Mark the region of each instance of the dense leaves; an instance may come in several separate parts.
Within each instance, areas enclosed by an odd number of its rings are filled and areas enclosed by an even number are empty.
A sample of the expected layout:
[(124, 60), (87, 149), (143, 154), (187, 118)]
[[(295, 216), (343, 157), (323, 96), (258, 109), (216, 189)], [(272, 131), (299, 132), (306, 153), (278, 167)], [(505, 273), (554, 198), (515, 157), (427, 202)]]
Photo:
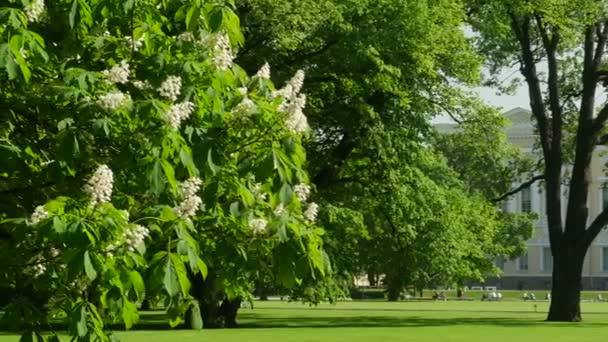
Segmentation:
[[(129, 329), (138, 319), (137, 309), (144, 301), (166, 308), (172, 326), (179, 324), (185, 311), (189, 312), (188, 324), (199, 329), (208, 312), (225, 301), (247, 296), (254, 280), (264, 277), (281, 286), (290, 286), (310, 277), (322, 278), (329, 270), (322, 247), (323, 230), (315, 226), (316, 205), (303, 196), (290, 195), (297, 187), (309, 189), (302, 138), (307, 134), (299, 93), (303, 74), (299, 74), (281, 91), (276, 91), (266, 71), (250, 77), (233, 61), (234, 50), (244, 43), (238, 20), (229, 2), (76, 0), (72, 1), (12, 1), (0, 8), (0, 104), (2, 119), (0, 130), (0, 232), (2, 308), (4, 321), (13, 329), (30, 333), (48, 329), (49, 319), (64, 320), (74, 340), (109, 339), (104, 329), (106, 323), (121, 322)], [(200, 294), (201, 283), (213, 284)]]

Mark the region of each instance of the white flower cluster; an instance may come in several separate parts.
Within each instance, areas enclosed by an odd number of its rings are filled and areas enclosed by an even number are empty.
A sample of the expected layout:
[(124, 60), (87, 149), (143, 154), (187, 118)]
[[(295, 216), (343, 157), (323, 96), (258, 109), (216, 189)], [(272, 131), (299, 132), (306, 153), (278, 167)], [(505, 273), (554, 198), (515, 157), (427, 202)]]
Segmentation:
[(302, 183), (298, 184), (293, 189), (296, 195), (301, 202), (305, 202), (308, 198), (311, 192), (311, 190), (310, 186)]
[(53, 258), (55, 258), (59, 256), (60, 252), (59, 250), (53, 247), (52, 247), (49, 252), (50, 256)]
[(114, 65), (110, 70), (105, 70), (101, 73), (106, 77), (106, 81), (111, 84), (122, 83), (122, 84), (127, 83), (130, 75), (130, 66), (126, 60), (122, 60), (119, 64)]
[(140, 225), (135, 225), (134, 227), (128, 230), (124, 234), (124, 238), (127, 250), (131, 252), (135, 251), (137, 246), (141, 245), (148, 236), (150, 232), (148, 228)]
[(306, 98), (304, 94), (302, 94), (290, 101), (287, 108), (287, 112), (289, 116), (286, 122), (286, 125), (289, 130), (297, 134), (302, 133), (306, 131), (310, 128), (306, 117), (303, 112), (306, 102)]
[(136, 81), (132, 81), (133, 86), (138, 89), (142, 90), (151, 89), (152, 87), (148, 80), (143, 80), (145, 81), (138, 80), (134, 80)]
[(193, 42), (195, 41), (195, 37), (193, 33), (188, 31), (184, 32), (183, 32), (176, 37), (177, 40), (185, 42)]
[(257, 72), (255, 76), (256, 76), (262, 79), (270, 79), (270, 67), (268, 63), (265, 63)]
[(119, 91), (111, 92), (103, 95), (97, 100), (97, 104), (103, 109), (107, 111), (114, 111), (121, 107), (122, 105), (130, 99), (130, 97)]
[(45, 209), (44, 206), (37, 206), (31, 216), (29, 221), (28, 222), (29, 225), (35, 225), (47, 218), (48, 218), (49, 214)]
[(283, 216), (287, 212), (283, 204), (281, 203), (275, 208), (274, 212), (275, 216)]
[(84, 191), (89, 195), (91, 200), (91, 204), (94, 205), (101, 203), (106, 203), (111, 201), (114, 180), (112, 171), (109, 167), (105, 165), (100, 165), (96, 170), (92, 176), (84, 187)]
[(262, 184), (260, 183), (254, 183), (252, 187), (252, 192), (258, 201), (265, 201), (267, 198), (267, 194), (264, 193), (262, 188)]
[(184, 219), (188, 219), (196, 214), (196, 211), (202, 206), (203, 202), (201, 198), (197, 194), (202, 184), (202, 182), (199, 178), (193, 177), (180, 184), (180, 196), (182, 197), (182, 201), (178, 206), (174, 208), (174, 212), (180, 217)]
[(315, 202), (309, 204), (307, 209), (306, 210), (303, 214), (305, 219), (311, 222), (317, 221), (316, 220), (317, 216), (319, 207), (318, 206)]
[(134, 41), (132, 36), (125, 36), (124, 38), (127, 43), (127, 46), (135, 51), (137, 51), (143, 46), (144, 38), (142, 37), (138, 39), (135, 40)]
[(192, 102), (187, 101), (177, 104), (172, 105), (163, 118), (168, 124), (172, 129), (178, 129), (182, 121), (188, 119), (194, 110), (195, 106)]
[(261, 218), (254, 218), (249, 221), (249, 224), (254, 234), (260, 234), (264, 232), (266, 230), (268, 222), (265, 220)]
[(177, 76), (169, 76), (161, 85), (158, 90), (161, 96), (167, 97), (175, 102), (181, 93), (181, 89), (182, 83), (181, 77)]
[(299, 69), (289, 82), (281, 89), (273, 93), (273, 97), (282, 97), (283, 101), (279, 107), (279, 110), (288, 114), (288, 118), (286, 122), (286, 125), (288, 129), (297, 134), (302, 133), (309, 129), (309, 127), (307, 119), (303, 112), (303, 110), (306, 104), (306, 98), (304, 94), (299, 94), (302, 88), (304, 80), (304, 72)]
[(229, 69), (232, 65), (235, 57), (232, 52), (232, 50), (228, 36), (224, 33), (217, 35), (216, 39), (216, 43), (214, 49), (214, 53), (213, 64), (220, 70), (225, 70)]
[(24, 9), (26, 15), (29, 22), (37, 22), (45, 11), (45, 7), (44, 0), (34, 0)]
[(253, 113), (254, 112), (256, 108), (256, 104), (250, 99), (248, 97), (244, 97), (241, 102), (234, 107), (232, 111), (235, 114), (241, 115), (242, 117), (246, 117)]
[(34, 265), (33, 264), (32, 269), (34, 278), (36, 278), (40, 276), (45, 273), (47, 269), (45, 265), (41, 263), (38, 263)]
[(237, 88), (237, 90), (238, 91), (240, 95), (245, 96), (246, 96), (248, 92), (248, 88), (246, 87), (241, 87)]

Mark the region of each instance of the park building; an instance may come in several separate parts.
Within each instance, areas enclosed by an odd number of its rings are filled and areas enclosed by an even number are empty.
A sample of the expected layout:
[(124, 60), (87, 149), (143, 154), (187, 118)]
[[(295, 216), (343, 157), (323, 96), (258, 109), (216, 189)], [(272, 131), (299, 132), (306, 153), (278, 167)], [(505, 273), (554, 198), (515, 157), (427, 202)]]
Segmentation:
[[(551, 289), (551, 279), (553, 260), (550, 248), (547, 221), (545, 213), (546, 207), (544, 189), (540, 182), (536, 182), (529, 188), (521, 191), (502, 204), (504, 210), (511, 212), (533, 212), (538, 214), (538, 218), (533, 236), (527, 243), (527, 254), (513, 260), (496, 260), (497, 266), (503, 270), (502, 276), (498, 278), (488, 279), (485, 284), (474, 285), (495, 286), (499, 289), (529, 289), (534, 290)], [(583, 270), (583, 290), (608, 290), (608, 230), (603, 230), (594, 241), (587, 252)], [(589, 221), (596, 217), (602, 209), (608, 206), (608, 179), (605, 170), (608, 159), (608, 148), (600, 145), (596, 150), (592, 160), (591, 170), (592, 178), (588, 202), (589, 214)], [(509, 141), (526, 153), (541, 153), (533, 148), (536, 140), (532, 115), (531, 111), (521, 108), (515, 108), (503, 114), (510, 122), (506, 132)], [(562, 212), (565, 217), (567, 201), (567, 186), (564, 184), (562, 192)], [(435, 126), (439, 132), (448, 132), (456, 127), (452, 124), (439, 124)]]

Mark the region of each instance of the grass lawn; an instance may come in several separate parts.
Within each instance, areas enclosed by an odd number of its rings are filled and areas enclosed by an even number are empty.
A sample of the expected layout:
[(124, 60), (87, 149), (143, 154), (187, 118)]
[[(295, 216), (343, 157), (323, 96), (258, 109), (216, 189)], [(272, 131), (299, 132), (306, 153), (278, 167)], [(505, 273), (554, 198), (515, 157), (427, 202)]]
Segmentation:
[[(185, 330), (140, 330), (117, 333), (123, 341), (148, 342), (164, 341), (187, 342), (213, 341), (224, 342), (257, 342), (276, 341), (285, 342), (324, 341), (373, 342), (396, 341), (426, 341), (501, 342), (575, 341), (579, 342), (604, 340), (608, 334), (608, 303), (582, 303), (584, 323), (543, 323), (548, 306), (548, 302), (400, 302), (396, 303), (378, 302), (342, 302), (335, 305), (325, 304), (315, 307), (308, 307), (300, 303), (271, 302), (256, 302), (254, 309), (241, 309), (239, 316), (241, 325), (240, 329), (191, 331)], [(19, 341), (17, 336), (0, 335), (0, 342)], [(144, 321), (153, 322), (159, 318), (157, 313), (146, 313)]]

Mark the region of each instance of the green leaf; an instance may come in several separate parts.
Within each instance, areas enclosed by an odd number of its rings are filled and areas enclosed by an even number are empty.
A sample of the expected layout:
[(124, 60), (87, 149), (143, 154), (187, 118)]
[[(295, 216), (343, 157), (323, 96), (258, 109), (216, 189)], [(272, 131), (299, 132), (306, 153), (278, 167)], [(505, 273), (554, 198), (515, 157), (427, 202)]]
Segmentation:
[(281, 224), (277, 229), (277, 233), (280, 242), (285, 242), (289, 240), (288, 236), (287, 235), (286, 228), (285, 224)]
[(161, 165), (164, 172), (165, 177), (172, 189), (177, 189), (177, 182), (175, 178), (175, 171), (172, 165), (166, 160), (161, 160)]
[(78, 318), (76, 325), (77, 331), (77, 336), (82, 337), (86, 336), (88, 331), (86, 317), (86, 310), (85, 305), (79, 305), (80, 310), (77, 312)]
[(136, 305), (126, 299), (124, 299), (123, 303), (122, 312), (121, 316), (125, 325), (125, 327), (127, 330), (129, 329), (138, 321), (139, 317)]
[(74, 28), (75, 24), (75, 20), (78, 10), (78, 8), (79, 0), (74, 0), (72, 4), (71, 9), (69, 16), (69, 22), (70, 28)]
[(198, 301), (194, 300), (193, 300), (191, 305), (190, 316), (190, 325), (191, 329), (196, 330), (201, 330), (203, 327), (203, 322)]
[(145, 293), (145, 287), (143, 279), (139, 272), (133, 270), (129, 272), (129, 278), (132, 285), (134, 291), (139, 301), (143, 300)]
[(213, 162), (212, 157), (212, 149), (209, 149), (207, 158), (207, 162), (209, 167), (214, 175), (218, 174), (216, 173), (221, 169)]
[(234, 217), (238, 217), (240, 216), (239, 203), (240, 202), (236, 201), (230, 204), (230, 212)]
[(191, 151), (186, 149), (182, 148), (179, 154), (182, 165), (188, 170), (189, 174), (189, 176), (193, 177), (198, 175), (198, 171), (192, 157)]
[(165, 289), (170, 297), (174, 297), (179, 294), (180, 288), (178, 281), (178, 277), (176, 273), (175, 269), (172, 263), (171, 258), (168, 257), (164, 269), (164, 277), (163, 284)]
[(184, 297), (188, 297), (191, 284), (189, 279), (187, 273), (184, 263), (181, 259), (181, 257), (177, 254), (172, 253), (170, 256), (174, 267), (182, 294)]
[(193, 31), (196, 27), (198, 23), (198, 20), (200, 16), (200, 7), (196, 5), (192, 5), (188, 11), (186, 15), (186, 21), (185, 19), (186, 29), (188, 31)]
[(156, 160), (149, 175), (150, 188), (151, 192), (157, 196), (158, 198), (164, 189), (164, 184), (165, 184), (160, 160)]
[(65, 232), (67, 228), (67, 224), (58, 216), (54, 216), (56, 217), (53, 217), (53, 224), (52, 229), (56, 232), (54, 233), (60, 234)]
[(293, 197), (293, 193), (291, 188), (289, 184), (285, 183), (284, 183), (280, 190), (279, 196), (280, 196), (281, 203), (287, 206), (291, 202)]
[(88, 249), (84, 254), (84, 269), (87, 276), (91, 281), (95, 280), (97, 276), (97, 273), (91, 261), (91, 260)]

